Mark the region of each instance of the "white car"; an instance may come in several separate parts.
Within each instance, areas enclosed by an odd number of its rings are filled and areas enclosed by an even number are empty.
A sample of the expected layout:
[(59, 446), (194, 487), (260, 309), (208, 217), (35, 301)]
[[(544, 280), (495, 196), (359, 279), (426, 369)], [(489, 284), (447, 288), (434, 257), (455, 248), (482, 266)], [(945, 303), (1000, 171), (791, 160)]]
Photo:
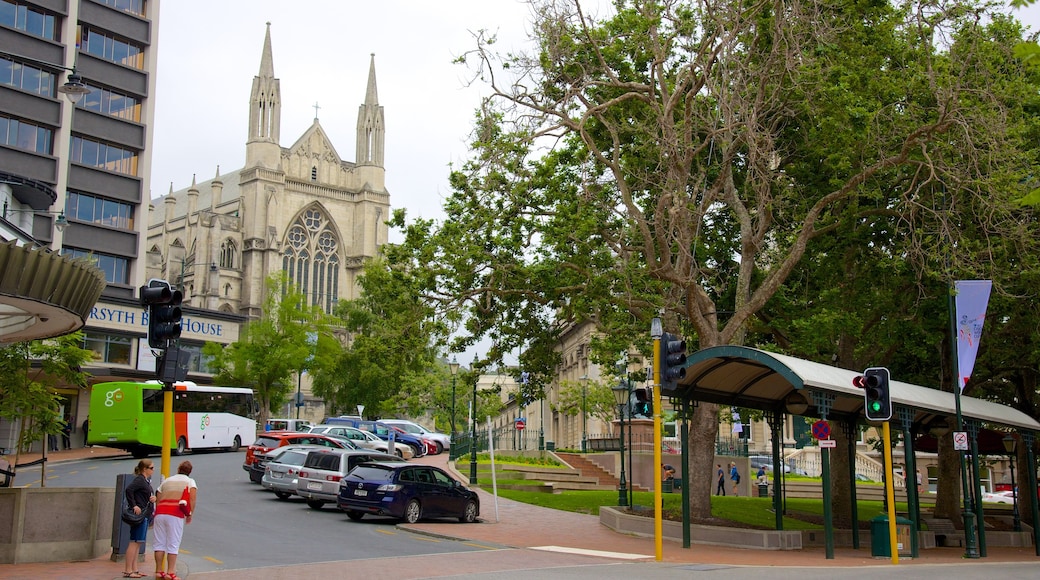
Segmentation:
[(386, 424), (393, 425), (411, 434), (433, 441), (437, 447), (437, 454), (450, 448), (450, 435), (433, 431), (411, 421), (400, 419), (381, 419), (380, 422)]
[[(388, 453), (388, 442), (381, 439), (372, 433), (351, 427), (335, 425), (322, 424), (311, 426), (308, 432), (325, 434), (334, 437), (341, 437), (349, 440), (359, 447)], [(409, 445), (395, 445), (395, 454), (405, 460), (411, 459), (415, 453)]]
[(983, 501), (988, 502), (1008, 504), (1014, 504), (1014, 493), (1011, 491), (1000, 491), (1002, 492), (986, 493), (983, 494)]

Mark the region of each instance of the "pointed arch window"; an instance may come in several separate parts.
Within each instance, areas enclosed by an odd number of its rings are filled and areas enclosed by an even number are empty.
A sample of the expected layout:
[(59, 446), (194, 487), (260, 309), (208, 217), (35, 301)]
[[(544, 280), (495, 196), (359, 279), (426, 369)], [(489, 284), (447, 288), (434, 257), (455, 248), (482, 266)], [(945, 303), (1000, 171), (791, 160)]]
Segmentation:
[(237, 259), (237, 247), (233, 240), (228, 239), (222, 242), (220, 250), (220, 268), (235, 268), (235, 264)]
[(310, 304), (319, 306), (326, 312), (330, 312), (338, 295), (339, 272), (338, 239), (327, 216), (320, 209), (313, 208), (305, 210), (292, 224), (287, 231), (284, 247), (283, 268), (293, 285), (307, 296)]

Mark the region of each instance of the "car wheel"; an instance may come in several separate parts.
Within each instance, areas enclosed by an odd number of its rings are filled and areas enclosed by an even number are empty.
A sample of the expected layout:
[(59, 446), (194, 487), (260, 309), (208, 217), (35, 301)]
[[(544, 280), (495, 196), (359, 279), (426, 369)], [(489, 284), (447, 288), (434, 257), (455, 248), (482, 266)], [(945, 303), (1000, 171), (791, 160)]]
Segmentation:
[(241, 444), (241, 440), (239, 436), (235, 436), (232, 445), (230, 449), (232, 452), (236, 452), (240, 450)]
[(395, 448), (395, 452), (396, 456), (403, 459), (404, 457), (404, 453), (399, 448)]
[(353, 510), (347, 510), (346, 514), (348, 518), (354, 521), (360, 521), (364, 517), (364, 513), (359, 511)]
[(413, 450), (413, 457), (417, 458), (425, 456), (425, 446), (416, 446), (410, 445)]
[(251, 470), (249, 475), (251, 483), (255, 483), (258, 484), (262, 483), (262, 474), (258, 474), (255, 470)]
[(472, 523), (476, 521), (478, 511), (476, 502), (472, 500), (467, 502), (465, 507), (464, 514), (459, 518), (460, 522), (465, 523)]
[(286, 500), (292, 496), (292, 494), (287, 492), (281, 491), (275, 491), (275, 494), (278, 499), (282, 500)]
[(174, 451), (174, 455), (179, 456), (184, 455), (187, 450), (186, 441), (184, 437), (178, 438), (176, 447)]
[(421, 517), (421, 506), (419, 501), (413, 498), (406, 506), (403, 519), (407, 523), (415, 524)]
[(439, 442), (435, 442), (435, 447), (436, 449), (435, 454), (439, 455), (440, 454), (444, 451), (444, 449), (443, 445)]
[(311, 508), (317, 510), (321, 510), (325, 502), (318, 500), (308, 500), (307, 505)]

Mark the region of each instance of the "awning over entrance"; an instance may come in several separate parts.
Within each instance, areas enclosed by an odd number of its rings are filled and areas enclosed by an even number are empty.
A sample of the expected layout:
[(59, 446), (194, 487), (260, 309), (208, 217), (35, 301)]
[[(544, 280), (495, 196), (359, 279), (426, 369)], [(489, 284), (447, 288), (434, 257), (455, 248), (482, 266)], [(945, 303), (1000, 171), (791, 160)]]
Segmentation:
[[(776, 410), (811, 416), (820, 416), (813, 404), (812, 390), (832, 393), (836, 396), (829, 417), (834, 418), (841, 415), (863, 417), (864, 393), (852, 383), (854, 377), (861, 373), (792, 357), (741, 346), (719, 346), (701, 350), (688, 357), (684, 382), (673, 392), (662, 392), (666, 396), (765, 410)], [(914, 422), (926, 426), (942, 422), (956, 414), (954, 393), (893, 380), (890, 384), (893, 405), (914, 409)], [(984, 400), (961, 396), (962, 417), (1020, 429), (1040, 431), (1040, 423), (1017, 409)], [(804, 395), (809, 408), (797, 413), (789, 407), (801, 402), (800, 394)]]

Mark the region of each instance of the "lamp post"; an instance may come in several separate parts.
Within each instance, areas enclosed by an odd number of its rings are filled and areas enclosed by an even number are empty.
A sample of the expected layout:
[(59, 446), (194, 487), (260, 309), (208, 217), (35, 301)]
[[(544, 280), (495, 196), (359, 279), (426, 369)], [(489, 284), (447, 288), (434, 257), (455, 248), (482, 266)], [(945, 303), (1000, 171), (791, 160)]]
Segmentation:
[(582, 453), (587, 452), (587, 389), (588, 375), (584, 374), (579, 378), (582, 382), (582, 432), (581, 449)]
[(1009, 432), (1002, 440), (1004, 447), (1007, 452), (1009, 457), (1013, 505), (1013, 528), (1015, 532), (1021, 532), (1021, 523), (1017, 495), (1017, 481), (1015, 477), (1015, 462), (1017, 451), (1017, 441)]
[(45, 210), (27, 209), (22, 209), (10, 208), (7, 200), (3, 202), (2, 215), (4, 219), (8, 219), (8, 214), (19, 213), (23, 213), (37, 215), (57, 215), (54, 226), (57, 231), (62, 232), (67, 228), (69, 224), (63, 210), (55, 212)]
[[(477, 387), (479, 380), (479, 372), (473, 378), (472, 407), (471, 435), (470, 472), (469, 482), (472, 486), (477, 484), (477, 453), (476, 449), (477, 431), (476, 427), (477, 419)], [(475, 374), (476, 372), (477, 358), (475, 354), (472, 369)]]
[(613, 393), (618, 407), (619, 423), (620, 430), (619, 435), (620, 477), (619, 488), (618, 505), (623, 507), (628, 506), (628, 499), (625, 468), (624, 422), (625, 408), (628, 402), (628, 387), (627, 380), (622, 380), (618, 385), (612, 388)]
[(456, 378), (459, 367), (459, 362), (458, 364), (457, 359), (454, 355), (449, 365), (450, 372), (452, 380), (452, 397), (450, 421), (451, 435), (450, 441), (451, 449), (449, 456), (450, 459), (455, 459), (454, 455), (456, 447), (456, 416), (455, 412), (456, 406)]

